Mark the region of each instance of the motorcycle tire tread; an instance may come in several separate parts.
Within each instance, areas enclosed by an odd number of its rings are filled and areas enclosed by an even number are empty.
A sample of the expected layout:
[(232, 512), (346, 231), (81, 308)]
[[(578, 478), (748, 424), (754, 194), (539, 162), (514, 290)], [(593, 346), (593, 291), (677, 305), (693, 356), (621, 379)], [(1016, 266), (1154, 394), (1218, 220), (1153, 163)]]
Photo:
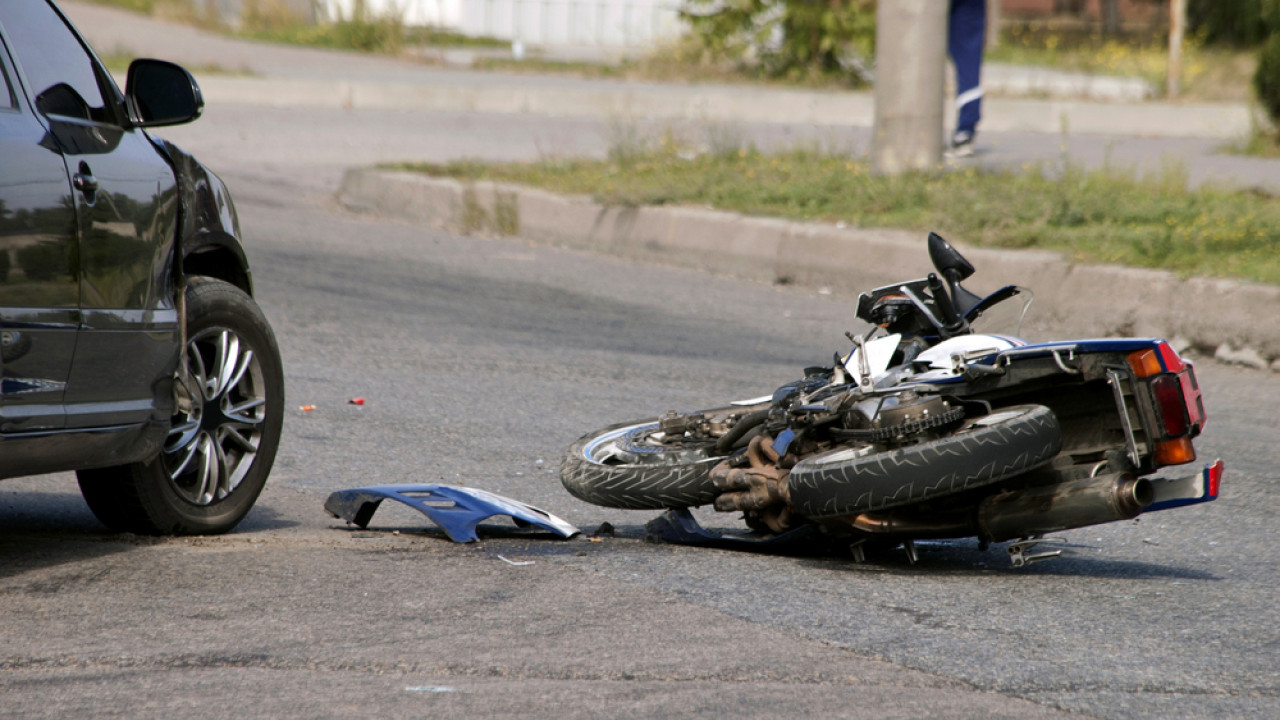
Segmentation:
[(1051, 409), (1037, 404), (999, 408), (993, 415), (1008, 416), (996, 423), (985, 426), (983, 417), (970, 419), (955, 432), (921, 443), (826, 464), (816, 462), (821, 456), (808, 457), (793, 468), (789, 477), (790, 502), (797, 512), (812, 518), (835, 517), (892, 508), (938, 498), (988, 485), (1033, 469), (1051, 460), (1061, 450), (1061, 430)]

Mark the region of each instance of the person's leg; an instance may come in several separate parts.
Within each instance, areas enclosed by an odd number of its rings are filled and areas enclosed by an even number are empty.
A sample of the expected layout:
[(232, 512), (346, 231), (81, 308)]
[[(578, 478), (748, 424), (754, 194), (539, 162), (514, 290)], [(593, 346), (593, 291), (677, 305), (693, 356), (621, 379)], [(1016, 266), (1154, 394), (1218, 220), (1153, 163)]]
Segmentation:
[(983, 92), (980, 82), (980, 69), (985, 40), (986, 12), (986, 0), (951, 0), (948, 30), (948, 51), (952, 58), (956, 72), (956, 106), (958, 117), (952, 144), (954, 148), (970, 148), (981, 114), (981, 100)]

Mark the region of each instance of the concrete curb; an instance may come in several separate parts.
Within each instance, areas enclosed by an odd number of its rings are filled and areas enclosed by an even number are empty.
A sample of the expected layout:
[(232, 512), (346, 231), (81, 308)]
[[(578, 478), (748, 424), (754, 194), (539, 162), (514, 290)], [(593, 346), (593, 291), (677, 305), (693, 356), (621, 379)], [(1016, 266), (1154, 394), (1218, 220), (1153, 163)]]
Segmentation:
[[(862, 291), (931, 272), (921, 232), (856, 228), (755, 217), (687, 207), (608, 207), (582, 197), (567, 197), (522, 186), (485, 182), (467, 183), (406, 172), (359, 169), (345, 173), (338, 200), (352, 210), (392, 216), (450, 231), (515, 235), (538, 242), (607, 253), (631, 259), (690, 267), (762, 281), (828, 289), (834, 294), (852, 298)], [(990, 291), (1006, 283), (1030, 287), (1037, 298), (1023, 331), (1029, 338), (1129, 336), (1167, 337), (1181, 349), (1191, 347), (1229, 362), (1262, 368), (1280, 369), (1280, 288), (1229, 280), (1194, 277), (1183, 279), (1170, 272), (1105, 265), (1073, 265), (1054, 252), (994, 250), (958, 245), (979, 270), (969, 285), (977, 292)]]
[(1014, 96), (1023, 95), (1036, 95), (1052, 97), (1064, 97), (1109, 102), (1134, 102), (1155, 98), (1155, 90), (1151, 83), (1138, 77), (1111, 76), (1059, 70), (1055, 68), (1038, 66), (1022, 66), (1000, 63), (983, 62), (982, 71), (982, 85), (990, 92)]

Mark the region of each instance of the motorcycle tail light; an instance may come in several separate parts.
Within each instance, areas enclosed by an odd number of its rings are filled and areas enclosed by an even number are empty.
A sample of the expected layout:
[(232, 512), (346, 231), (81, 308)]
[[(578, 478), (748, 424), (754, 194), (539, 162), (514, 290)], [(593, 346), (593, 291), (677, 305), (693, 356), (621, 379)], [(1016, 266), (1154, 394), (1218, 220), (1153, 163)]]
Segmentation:
[(1191, 439), (1183, 437), (1155, 443), (1155, 456), (1156, 464), (1162, 466), (1184, 464), (1196, 460), (1196, 455)]
[(1171, 437), (1179, 437), (1189, 435), (1191, 428), (1190, 421), (1183, 392), (1182, 378), (1174, 374), (1162, 374), (1152, 380), (1150, 384), (1164, 435)]

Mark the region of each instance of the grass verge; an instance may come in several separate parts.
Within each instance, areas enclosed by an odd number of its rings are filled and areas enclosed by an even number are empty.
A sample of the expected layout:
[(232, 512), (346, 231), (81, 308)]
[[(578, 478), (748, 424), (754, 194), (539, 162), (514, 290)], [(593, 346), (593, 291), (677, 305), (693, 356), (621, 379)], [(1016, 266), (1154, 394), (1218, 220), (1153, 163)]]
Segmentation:
[[(1049, 67), (1091, 74), (1140, 77), (1148, 81), (1156, 90), (1157, 96), (1164, 96), (1167, 77), (1168, 49), (1163, 37), (1148, 34), (1113, 37), (1103, 37), (1094, 33), (1059, 29), (1051, 26), (1038, 28), (1014, 25), (1001, 32), (1001, 43), (985, 53), (985, 60), (1018, 65)], [(1253, 97), (1250, 81), (1256, 66), (1256, 51), (1208, 47), (1192, 38), (1184, 45), (1181, 100), (1197, 102), (1249, 102)]]
[(1211, 186), (1188, 190), (1185, 169), (1173, 165), (1150, 177), (1115, 168), (1090, 171), (1077, 167), (1028, 167), (1015, 171), (956, 170), (885, 177), (872, 173), (868, 163), (837, 154), (802, 148), (770, 156), (745, 147), (695, 155), (666, 135), (655, 147), (638, 147), (636, 143), (616, 143), (607, 160), (548, 160), (527, 164), (487, 164), (476, 162), (401, 165), (397, 168), (468, 180), (484, 179), (530, 185), (561, 193), (588, 195), (606, 205), (697, 205), (747, 214), (839, 223), (855, 226), (934, 230), (949, 238), (989, 247), (1050, 249), (1075, 260), (1165, 269), (1184, 275), (1235, 277), (1280, 285), (1280, 203), (1263, 194)]

